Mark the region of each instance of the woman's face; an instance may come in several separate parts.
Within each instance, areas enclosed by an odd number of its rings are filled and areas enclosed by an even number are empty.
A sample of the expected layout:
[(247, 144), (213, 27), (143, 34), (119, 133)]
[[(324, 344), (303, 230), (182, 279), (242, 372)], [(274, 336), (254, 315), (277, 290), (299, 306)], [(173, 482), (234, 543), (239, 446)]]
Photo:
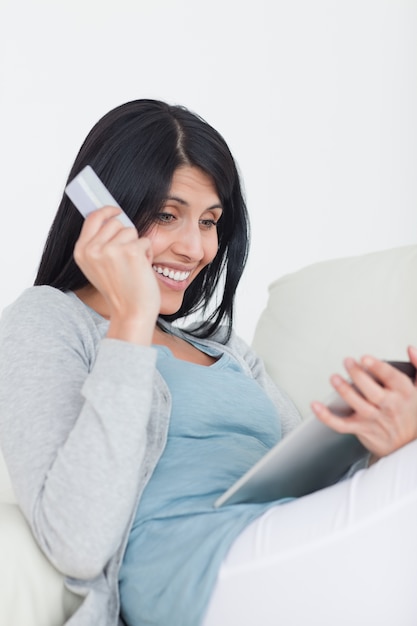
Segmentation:
[(218, 249), (217, 223), (222, 214), (222, 207), (212, 178), (196, 167), (184, 166), (177, 169), (174, 173), (171, 186), (163, 207), (157, 218), (155, 225), (144, 235), (151, 240), (153, 255), (153, 266), (161, 292), (161, 314), (169, 315), (177, 312), (181, 305), (185, 291), (201, 270), (213, 260)]

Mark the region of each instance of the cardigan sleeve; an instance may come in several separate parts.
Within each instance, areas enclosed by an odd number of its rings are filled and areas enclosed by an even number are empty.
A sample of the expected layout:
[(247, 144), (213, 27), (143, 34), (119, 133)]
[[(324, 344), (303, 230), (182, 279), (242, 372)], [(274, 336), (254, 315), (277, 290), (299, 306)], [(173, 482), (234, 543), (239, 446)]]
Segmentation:
[(112, 339), (96, 337), (67, 295), (48, 287), (35, 287), (27, 291), (3, 313), (0, 328), (0, 441), (18, 503), (23, 511), (42, 550), (54, 565), (67, 576), (84, 579), (93, 578), (99, 574), (118, 547), (129, 520), (136, 496), (148, 473), (147, 440), (156, 357), (156, 350)]

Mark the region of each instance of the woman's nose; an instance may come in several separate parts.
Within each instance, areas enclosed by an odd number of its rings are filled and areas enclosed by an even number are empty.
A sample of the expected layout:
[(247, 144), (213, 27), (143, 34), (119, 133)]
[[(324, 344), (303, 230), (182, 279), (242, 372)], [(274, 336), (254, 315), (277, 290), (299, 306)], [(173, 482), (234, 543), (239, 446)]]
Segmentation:
[(175, 253), (187, 257), (192, 260), (197, 261), (201, 260), (204, 255), (204, 249), (201, 230), (199, 224), (189, 224), (178, 230), (176, 239), (172, 247)]

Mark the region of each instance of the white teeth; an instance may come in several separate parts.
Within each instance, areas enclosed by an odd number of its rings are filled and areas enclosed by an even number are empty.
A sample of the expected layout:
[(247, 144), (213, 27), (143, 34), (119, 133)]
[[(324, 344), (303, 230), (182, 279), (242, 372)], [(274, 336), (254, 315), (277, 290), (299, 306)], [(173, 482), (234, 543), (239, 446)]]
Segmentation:
[(177, 282), (185, 281), (189, 276), (191, 272), (187, 271), (181, 272), (182, 271), (169, 270), (168, 268), (164, 267), (157, 266), (153, 266), (154, 271), (167, 277)]

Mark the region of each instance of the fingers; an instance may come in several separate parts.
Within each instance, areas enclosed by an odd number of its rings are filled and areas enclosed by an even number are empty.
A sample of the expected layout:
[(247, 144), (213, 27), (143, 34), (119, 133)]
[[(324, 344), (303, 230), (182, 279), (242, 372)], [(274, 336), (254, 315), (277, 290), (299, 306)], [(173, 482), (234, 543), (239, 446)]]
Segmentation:
[[(311, 407), (318, 419), (337, 432), (355, 434), (366, 448), (379, 458), (397, 449), (417, 437), (417, 389), (408, 376), (391, 365), (370, 356), (365, 356), (359, 362), (350, 358), (345, 360), (345, 366), (351, 380), (347, 381), (342, 376), (336, 375), (331, 376), (331, 383), (338, 393), (353, 409), (352, 416), (340, 417), (322, 403), (313, 402)], [(417, 349), (409, 348), (410, 362), (417, 364)]]
[(127, 227), (117, 218), (122, 212), (119, 207), (105, 206), (89, 214), (85, 220), (80, 234), (80, 238), (83, 243), (85, 243), (98, 236), (103, 240), (109, 239), (114, 234), (116, 234), (123, 229), (130, 233), (137, 235), (136, 229)]
[(394, 390), (405, 394), (410, 388), (410, 382), (408, 377), (403, 373), (388, 363), (374, 358), (370, 356), (364, 356), (359, 363), (351, 358), (347, 358), (344, 362), (347, 371), (352, 382), (348, 382), (338, 375), (331, 376), (331, 381), (333, 386), (342, 397), (356, 410), (365, 413), (365, 409), (366, 403), (370, 403), (375, 406), (382, 406), (387, 390)]
[(353, 364), (350, 364), (348, 359), (347, 369), (352, 381), (347, 381), (338, 374), (332, 375), (330, 380), (332, 385), (337, 392), (355, 412), (359, 412), (366, 415), (380, 399), (381, 387), (362, 370)]
[[(379, 387), (379, 392), (375, 392), (376, 396), (374, 400), (370, 396), (366, 396), (376, 404), (381, 404), (381, 400), (386, 394), (386, 390), (393, 390), (402, 393), (406, 393), (410, 388), (410, 380), (408, 376), (395, 367), (384, 361), (381, 361), (370, 356), (364, 356), (361, 360), (361, 365), (365, 370), (374, 380), (371, 388)], [(365, 396), (367, 386), (361, 389)], [(355, 380), (355, 384), (358, 382)]]
[(80, 237), (83, 241), (88, 241), (96, 235), (107, 221), (120, 214), (121, 210), (117, 207), (105, 206), (91, 213), (85, 218), (81, 232)]
[(311, 403), (311, 407), (315, 415), (326, 425), (337, 432), (347, 434), (345, 433), (355, 434), (356, 426), (355, 419), (352, 417), (344, 418), (333, 414), (325, 404), (316, 401)]
[(354, 409), (364, 414), (368, 413), (372, 407), (366, 405), (370, 403), (374, 406), (379, 406), (383, 399), (384, 395), (384, 389), (378, 381), (386, 380), (389, 375), (386, 371), (385, 365), (392, 370), (391, 366), (375, 360), (370, 357), (364, 357), (360, 363), (351, 358), (345, 359), (344, 364), (347, 372), (354, 386), (344, 381), (338, 385), (334, 385), (337, 390)]
[(138, 239), (138, 234), (135, 228), (126, 228), (117, 218), (122, 211), (116, 207), (106, 206), (89, 214), (85, 220), (79, 237), (74, 248), (74, 256), (77, 263), (80, 262), (87, 251), (93, 257), (97, 256), (105, 244), (116, 241), (121, 244)]

